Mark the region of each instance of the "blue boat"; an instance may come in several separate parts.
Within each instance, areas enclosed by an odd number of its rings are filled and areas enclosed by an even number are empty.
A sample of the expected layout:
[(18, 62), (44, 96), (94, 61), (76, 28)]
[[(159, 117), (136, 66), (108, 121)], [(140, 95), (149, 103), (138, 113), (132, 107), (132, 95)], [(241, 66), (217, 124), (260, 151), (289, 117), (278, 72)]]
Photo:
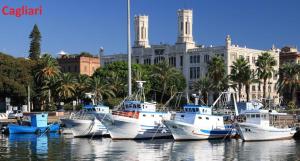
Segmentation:
[(25, 125), (9, 124), (8, 126), (9, 132), (10, 134), (25, 133), (36, 133), (53, 132), (58, 132), (60, 128), (60, 125), (57, 123), (47, 125), (48, 119), (48, 115), (47, 113), (43, 113), (41, 114), (35, 114), (30, 116), (30, 125)]

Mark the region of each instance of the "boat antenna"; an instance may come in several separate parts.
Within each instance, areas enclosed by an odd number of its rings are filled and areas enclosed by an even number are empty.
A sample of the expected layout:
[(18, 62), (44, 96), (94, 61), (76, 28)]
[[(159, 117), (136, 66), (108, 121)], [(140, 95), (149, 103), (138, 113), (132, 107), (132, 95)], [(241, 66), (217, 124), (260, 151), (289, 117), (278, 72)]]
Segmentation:
[(143, 84), (147, 81), (136, 81), (137, 83), (138, 91), (136, 96), (136, 100), (140, 100), (144, 102), (145, 102), (145, 96)]
[(128, 17), (127, 22), (127, 34), (128, 42), (127, 40), (128, 45), (127, 43), (128, 47), (127, 45), (128, 57), (128, 95), (130, 96), (132, 95), (132, 91), (131, 76), (131, 49), (130, 34), (130, 0), (127, 0), (127, 19)]

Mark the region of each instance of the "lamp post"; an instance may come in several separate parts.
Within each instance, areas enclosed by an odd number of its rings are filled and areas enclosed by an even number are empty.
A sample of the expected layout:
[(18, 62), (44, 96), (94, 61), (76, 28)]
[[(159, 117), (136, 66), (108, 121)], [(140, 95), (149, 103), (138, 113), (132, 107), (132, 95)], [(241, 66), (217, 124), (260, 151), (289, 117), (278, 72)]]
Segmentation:
[(102, 58), (104, 52), (104, 48), (102, 47), (100, 47), (99, 54), (99, 65), (102, 66), (101, 62), (101, 58)]
[(270, 95), (271, 91), (271, 86), (272, 82), (268, 82), (268, 90), (269, 94), (268, 99), (271, 99)]

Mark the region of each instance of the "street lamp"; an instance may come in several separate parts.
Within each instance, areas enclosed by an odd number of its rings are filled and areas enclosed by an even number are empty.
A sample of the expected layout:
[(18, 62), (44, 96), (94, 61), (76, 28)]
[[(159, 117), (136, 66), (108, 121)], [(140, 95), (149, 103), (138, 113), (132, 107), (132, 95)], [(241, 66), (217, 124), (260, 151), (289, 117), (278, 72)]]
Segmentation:
[(102, 57), (104, 52), (104, 48), (102, 47), (100, 47), (99, 54), (99, 64), (101, 67), (101, 57)]
[(270, 100), (271, 96), (270, 98), (271, 89), (271, 86), (272, 82), (268, 82), (268, 88), (269, 96), (268, 96)]

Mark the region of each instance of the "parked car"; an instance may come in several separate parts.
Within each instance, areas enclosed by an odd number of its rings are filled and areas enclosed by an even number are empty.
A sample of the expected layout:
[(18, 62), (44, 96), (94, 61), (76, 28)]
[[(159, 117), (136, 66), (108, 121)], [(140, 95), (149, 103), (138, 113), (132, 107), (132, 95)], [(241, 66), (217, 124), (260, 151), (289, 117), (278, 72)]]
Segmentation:
[(12, 119), (19, 118), (17, 117), (23, 118), (23, 114), (21, 110), (16, 110), (12, 111), (12, 112), (8, 114), (8, 119)]

